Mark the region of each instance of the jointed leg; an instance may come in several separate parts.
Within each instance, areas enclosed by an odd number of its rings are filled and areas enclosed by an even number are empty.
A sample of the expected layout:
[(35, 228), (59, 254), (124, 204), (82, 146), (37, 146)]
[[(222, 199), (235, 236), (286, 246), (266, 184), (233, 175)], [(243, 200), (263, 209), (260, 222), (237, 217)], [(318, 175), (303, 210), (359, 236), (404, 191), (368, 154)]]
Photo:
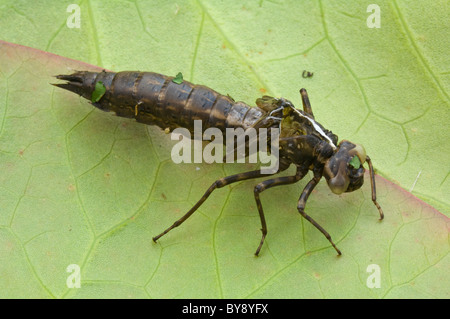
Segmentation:
[(307, 91), (303, 88), (299, 90), (301, 91), (300, 92), (302, 100), (303, 108), (304, 112), (308, 114), (314, 119), (314, 117), (311, 106), (308, 96)]
[[(153, 237), (153, 241), (155, 242), (161, 237), (167, 233), (174, 228), (180, 225), (187, 219), (200, 207), (213, 191), (217, 188), (221, 188), (227, 185), (231, 184), (235, 182), (267, 176), (267, 174), (264, 174), (259, 170), (252, 171), (238, 174), (222, 178), (216, 181), (212, 184), (201, 198), (188, 212), (162, 233), (157, 236)], [(278, 171), (273, 174), (275, 174), (284, 169), (280, 167)]]
[(264, 242), (267, 232), (267, 228), (263, 210), (259, 195), (259, 194), (265, 190), (275, 186), (286, 185), (291, 184), (297, 182), (303, 178), (307, 171), (308, 170), (304, 171), (297, 168), (297, 175), (293, 176), (280, 177), (264, 181), (255, 186), (254, 190), (254, 194), (262, 226), (261, 230), (262, 232), (262, 237), (259, 245), (255, 253), (257, 257)]
[(299, 199), (297, 208), (298, 208), (299, 213), (319, 230), (329, 241), (335, 249), (337, 251), (338, 255), (341, 255), (341, 253), (332, 240), (331, 237), (325, 229), (320, 226), (317, 222), (308, 215), (304, 211), (307, 199), (313, 190), (320, 180), (320, 177), (314, 177), (306, 186), (303, 191)]
[(369, 168), (369, 173), (371, 182), (372, 196), (372, 200), (376, 207), (378, 208), (380, 216), (380, 220), (382, 220), (384, 218), (384, 214), (381, 208), (376, 199), (376, 195), (375, 176), (374, 171), (371, 160), (369, 156), (366, 156), (366, 161), (368, 162)]

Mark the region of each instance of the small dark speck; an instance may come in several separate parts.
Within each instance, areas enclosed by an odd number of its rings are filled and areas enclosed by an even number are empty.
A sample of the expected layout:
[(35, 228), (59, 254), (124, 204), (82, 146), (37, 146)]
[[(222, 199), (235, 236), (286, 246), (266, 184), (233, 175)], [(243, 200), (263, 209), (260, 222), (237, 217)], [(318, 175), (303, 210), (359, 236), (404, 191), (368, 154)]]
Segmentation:
[(302, 77), (305, 78), (309, 78), (313, 77), (314, 73), (312, 72), (311, 72), (304, 70), (302, 74)]

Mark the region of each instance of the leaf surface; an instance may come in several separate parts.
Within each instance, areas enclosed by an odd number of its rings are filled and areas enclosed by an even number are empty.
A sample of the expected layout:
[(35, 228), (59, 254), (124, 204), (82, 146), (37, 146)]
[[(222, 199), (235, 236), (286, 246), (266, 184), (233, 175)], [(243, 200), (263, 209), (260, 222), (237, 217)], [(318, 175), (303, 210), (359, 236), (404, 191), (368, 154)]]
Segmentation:
[[(3, 1), (0, 12), (0, 39), (61, 55), (56, 55), (0, 41), (0, 288), (0, 297), (55, 298), (109, 297), (162, 298), (449, 298), (449, 241), (449, 143), (449, 76), (448, 35), (443, 27), (447, 2), (426, 1), (410, 6), (404, 1), (381, 1), (381, 28), (368, 29), (366, 5), (358, 1), (259, 2), (209, 1), (166, 2), (140, 1), (80, 1), (81, 28), (67, 28), (69, 2), (57, 1), (47, 7), (18, 1)], [(248, 164), (173, 164), (169, 154), (174, 142), (157, 127), (150, 127), (96, 110), (85, 100), (48, 84), (56, 81), (53, 76), (79, 70), (148, 70), (170, 75), (181, 71), (187, 81), (205, 85), (250, 104), (263, 95), (283, 96), (300, 106), (299, 88), (307, 88), (316, 119), (341, 137), (364, 145), (377, 170), (377, 194), (386, 216), (382, 223), (372, 202), (368, 177), (361, 190), (336, 197), (322, 181), (310, 197), (305, 211), (329, 232), (344, 255), (338, 258), (326, 238), (296, 212), (296, 202), (309, 176), (295, 185), (271, 189), (261, 194), (269, 232), (259, 258), (252, 256), (260, 240), (260, 223), (253, 195), (254, 182), (245, 182), (217, 190), (187, 222), (154, 244), (151, 239), (188, 211), (215, 179), (254, 168)], [(77, 264), (81, 271), (81, 289), (69, 288), (67, 266)], [(374, 263), (380, 270), (380, 288), (370, 288), (370, 283)], [(314, 77), (302, 78), (303, 69), (314, 73)]]

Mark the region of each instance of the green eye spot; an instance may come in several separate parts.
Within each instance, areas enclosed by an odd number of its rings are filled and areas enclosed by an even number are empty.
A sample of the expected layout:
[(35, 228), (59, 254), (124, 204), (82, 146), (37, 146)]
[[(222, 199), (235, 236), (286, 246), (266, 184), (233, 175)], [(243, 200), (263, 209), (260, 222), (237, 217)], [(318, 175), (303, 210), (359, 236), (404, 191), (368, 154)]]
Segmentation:
[(172, 81), (177, 84), (181, 84), (183, 81), (183, 76), (181, 72), (179, 72)]
[(359, 157), (356, 155), (350, 160), (349, 165), (356, 169), (358, 169), (360, 167), (361, 163)]
[(91, 99), (92, 102), (95, 103), (99, 101), (105, 93), (106, 91), (106, 89), (104, 85), (101, 81), (98, 81), (95, 85), (94, 91), (93, 91)]

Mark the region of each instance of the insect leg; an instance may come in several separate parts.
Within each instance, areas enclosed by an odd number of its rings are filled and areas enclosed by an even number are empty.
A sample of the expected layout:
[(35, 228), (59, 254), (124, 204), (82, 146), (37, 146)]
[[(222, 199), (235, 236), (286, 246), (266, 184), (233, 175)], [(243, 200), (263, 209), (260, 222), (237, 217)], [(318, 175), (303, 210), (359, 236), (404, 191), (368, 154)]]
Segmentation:
[(300, 88), (300, 92), (302, 100), (303, 108), (304, 112), (308, 114), (314, 119), (314, 117), (311, 106), (306, 89), (302, 88), (301, 90)]
[(254, 191), (254, 195), (258, 210), (262, 227), (261, 229), (262, 233), (262, 237), (259, 245), (255, 253), (256, 256), (258, 256), (265, 239), (267, 232), (267, 228), (264, 214), (262, 206), (260, 199), (259, 194), (265, 190), (275, 186), (286, 185), (295, 183), (302, 179), (305, 175), (307, 171), (299, 169), (298, 167), (296, 175), (292, 176), (288, 176), (271, 179), (264, 181), (255, 186)]
[(314, 177), (306, 186), (303, 191), (299, 199), (297, 208), (300, 214), (318, 229), (329, 241), (335, 249), (337, 251), (338, 255), (341, 255), (341, 253), (332, 240), (331, 237), (326, 230), (322, 227), (313, 219), (308, 215), (304, 211), (307, 199), (313, 190), (320, 180), (320, 177)]
[(369, 168), (369, 173), (371, 182), (372, 196), (372, 200), (376, 207), (378, 208), (380, 216), (380, 220), (382, 220), (384, 218), (384, 214), (381, 208), (376, 199), (376, 195), (375, 176), (373, 166), (371, 160), (369, 156), (366, 156), (366, 161), (368, 162)]
[[(161, 237), (167, 233), (174, 228), (179, 226), (195, 212), (205, 201), (216, 188), (221, 188), (232, 183), (260, 177), (267, 176), (267, 174), (262, 174), (260, 169), (253, 171), (237, 174), (225, 177), (215, 181), (208, 189), (198, 202), (183, 216), (179, 219), (171, 226), (163, 232), (157, 236), (153, 237), (153, 241), (155, 242)], [(282, 169), (280, 165), (280, 169), (276, 172), (269, 175), (273, 175), (277, 173)]]

